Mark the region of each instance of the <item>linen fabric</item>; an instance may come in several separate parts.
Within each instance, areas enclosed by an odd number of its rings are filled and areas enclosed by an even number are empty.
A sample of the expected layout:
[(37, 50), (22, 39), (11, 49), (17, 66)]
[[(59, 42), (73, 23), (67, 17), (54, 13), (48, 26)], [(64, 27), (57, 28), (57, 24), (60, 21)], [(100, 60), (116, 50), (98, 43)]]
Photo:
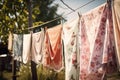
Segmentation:
[(100, 6), (85, 14), (81, 17), (80, 26), (79, 36), (80, 44), (80, 78), (78, 79), (83, 80), (103, 80), (105, 74), (110, 72), (115, 71), (116, 66), (115, 65), (115, 59), (114, 54), (115, 56), (114, 45), (113, 29), (112, 18), (111, 11), (108, 5), (106, 4), (104, 4)]
[(36, 33), (33, 33), (32, 36), (32, 50), (31, 48), (32, 52), (31, 50), (32, 54), (32, 61), (33, 61), (37, 64), (38, 64), (42, 63), (43, 51), (44, 46), (43, 48), (44, 45), (44, 43), (43, 45), (45, 34), (44, 33), (44, 29), (41, 29), (41, 31)]
[(28, 63), (31, 59), (31, 34), (24, 34), (23, 37), (23, 48), (22, 59), (24, 64)]
[(79, 74), (79, 69), (78, 71), (79, 68), (79, 64), (78, 66), (79, 62), (79, 58), (78, 45), (77, 47), (78, 42), (77, 44), (78, 40), (77, 42), (78, 38), (77, 40), (78, 34), (78, 19), (74, 20), (70, 22), (64, 23), (63, 28), (63, 36), (64, 48), (65, 62), (65, 80), (79, 80), (79, 76), (78, 78)]
[(20, 61), (22, 61), (22, 55), (23, 41), (23, 35), (21, 34), (13, 34), (13, 38), (14, 36), (13, 40), (14, 42), (13, 43), (13, 47), (14, 59)]

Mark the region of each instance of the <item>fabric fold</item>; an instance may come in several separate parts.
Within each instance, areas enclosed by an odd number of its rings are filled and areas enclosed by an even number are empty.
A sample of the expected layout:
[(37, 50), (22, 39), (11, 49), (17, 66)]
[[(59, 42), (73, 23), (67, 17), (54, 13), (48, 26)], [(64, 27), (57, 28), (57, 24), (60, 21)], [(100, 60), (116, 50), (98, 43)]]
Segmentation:
[(43, 60), (44, 58), (43, 63), (43, 65), (47, 67), (56, 71), (58, 71), (62, 70), (63, 66), (63, 65), (62, 61), (63, 63), (62, 58), (62, 40), (61, 39), (62, 27), (63, 26), (59, 25), (57, 26), (56, 26), (47, 30), (46, 29), (45, 36), (45, 49), (44, 47), (45, 51), (44, 49), (44, 55)]
[(108, 73), (113, 72), (116, 70), (115, 57), (114, 45), (113, 28), (112, 19), (111, 10), (107, 4), (104, 4), (94, 9), (86, 14), (82, 15), (80, 23), (80, 31), (79, 35), (80, 43), (80, 80), (103, 80), (104, 76)]
[(32, 36), (32, 50), (31, 48), (32, 52), (31, 50), (32, 54), (32, 61), (33, 61), (37, 64), (42, 63), (43, 51), (44, 46), (43, 48), (44, 44), (43, 45), (44, 40), (44, 35), (45, 37), (44, 31), (42, 28), (41, 31), (36, 33), (33, 33)]
[(14, 59), (20, 61), (22, 61), (22, 55), (23, 41), (23, 35), (21, 34), (13, 34), (13, 38), (14, 36), (13, 40), (14, 42), (13, 43), (13, 47)]
[(22, 53), (22, 59), (24, 64), (28, 63), (31, 59), (31, 34), (24, 34), (23, 37), (23, 53), (22, 51), (23, 55)]

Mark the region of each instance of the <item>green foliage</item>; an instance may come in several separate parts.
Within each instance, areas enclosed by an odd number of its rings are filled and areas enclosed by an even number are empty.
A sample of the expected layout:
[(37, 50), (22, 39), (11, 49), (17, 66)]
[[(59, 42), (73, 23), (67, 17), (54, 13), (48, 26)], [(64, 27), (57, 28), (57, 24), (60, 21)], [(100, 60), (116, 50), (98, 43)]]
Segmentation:
[(17, 80), (32, 80), (31, 77), (31, 70), (30, 63), (29, 63), (25, 65), (23, 64), (21, 64), (20, 69), (17, 75), (18, 75)]
[[(65, 73), (63, 69), (61, 72), (56, 72), (47, 68), (43, 67), (43, 65), (37, 65), (37, 74), (38, 80), (65, 80)], [(18, 73), (19, 77), (17, 77), (17, 80), (31, 80), (31, 70), (30, 65), (26, 64), (28, 65), (21, 65), (20, 70)]]
[[(27, 30), (23, 30), (28, 27), (28, 0), (0, 0), (0, 38), (3, 43), (7, 43), (7, 40), (9, 31), (13, 32), (14, 33), (26, 33), (29, 31)], [(33, 5), (32, 12), (32, 16), (34, 24), (36, 22), (42, 22), (42, 23), (50, 20), (55, 18), (56, 17), (56, 13), (55, 13), (57, 10), (58, 5), (52, 6), (50, 5), (55, 1), (53, 0), (32, 0), (32, 7)], [(55, 21), (54, 23), (48, 25), (53, 26), (57, 24), (58, 24), (59, 21)]]
[(7, 43), (7, 40), (9, 31), (19, 33), (23, 32), (22, 31), (22, 29), (24, 29), (28, 23), (27, 18), (28, 13), (27, 12), (26, 2), (25, 2), (22, 0), (12, 0), (14, 1), (6, 0), (1, 0), (0, 3), (0, 16), (1, 14), (0, 21), (0, 36), (2, 37), (0, 37), (3, 43)]
[[(44, 22), (49, 21), (55, 19), (55, 18), (61, 16), (57, 14), (56, 13), (58, 6), (58, 4), (57, 4), (53, 6), (50, 5), (55, 1), (53, 0), (34, 0), (34, 3), (40, 3), (38, 4), (34, 4), (33, 7), (36, 7), (37, 5), (37, 9), (38, 7), (40, 12), (36, 15), (36, 20), (35, 18), (34, 22), (43, 21)], [(43, 26), (51, 27), (56, 25), (60, 23), (60, 20), (57, 20), (53, 22), (45, 25)], [(39, 6), (39, 4), (40, 4), (40, 5)]]

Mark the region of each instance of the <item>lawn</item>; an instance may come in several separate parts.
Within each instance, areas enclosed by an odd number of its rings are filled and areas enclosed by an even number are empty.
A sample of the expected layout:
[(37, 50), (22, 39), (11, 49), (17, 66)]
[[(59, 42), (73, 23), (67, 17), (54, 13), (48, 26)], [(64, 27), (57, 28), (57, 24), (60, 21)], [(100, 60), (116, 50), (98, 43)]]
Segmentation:
[[(64, 76), (65, 78), (65, 74), (63, 69), (62, 71), (58, 73), (54, 71), (50, 70), (47, 69), (42, 67), (43, 66), (39, 66), (38, 68), (37, 66), (37, 70), (38, 80), (65, 80)], [(31, 76), (30, 67), (28, 66), (22, 66), (19, 71), (18, 73), (17, 71), (18, 78), (17, 76), (17, 80), (31, 80)], [(0, 76), (0, 80), (12, 80), (12, 72), (8, 71), (3, 71), (3, 74), (1, 78)], [(120, 73), (115, 73), (111, 75), (107, 75), (107, 80), (120, 80)]]
[[(38, 78), (39, 80), (64, 80), (64, 72), (61, 72), (57, 74), (53, 72), (53, 73), (52, 72), (49, 72), (49, 73), (48, 72), (45, 74), (45, 73), (44, 74), (39, 74), (39, 76), (38, 76), (39, 78)], [(0, 80), (12, 80), (12, 72), (8, 72), (8, 71), (3, 71), (3, 77), (0, 77)], [(116, 73), (111, 76), (107, 76), (107, 80), (120, 80), (120, 73)], [(27, 74), (23, 74), (23, 75), (17, 77), (17, 80), (30, 80), (31, 78), (30, 78), (30, 75), (28, 75), (28, 73)], [(56, 74), (56, 77), (55, 77)], [(40, 78), (41, 75), (41, 78)], [(53, 76), (54, 76), (54, 79)], [(46, 74), (47, 74), (47, 75)], [(46, 75), (46, 76), (45, 76)], [(28, 76), (29, 76), (29, 77)], [(42, 79), (41, 79), (42, 78)]]

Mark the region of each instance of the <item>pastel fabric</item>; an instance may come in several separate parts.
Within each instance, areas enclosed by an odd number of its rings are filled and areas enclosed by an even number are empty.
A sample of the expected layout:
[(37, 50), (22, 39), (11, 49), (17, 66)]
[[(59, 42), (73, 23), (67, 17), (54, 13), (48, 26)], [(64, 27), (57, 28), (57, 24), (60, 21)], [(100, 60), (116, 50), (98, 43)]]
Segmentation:
[(74, 20), (70, 22), (64, 23), (63, 28), (63, 36), (64, 48), (65, 62), (65, 80), (79, 80), (79, 76), (78, 78), (79, 74), (79, 69), (78, 71), (79, 68), (79, 64), (78, 66), (79, 62), (79, 58), (77, 57), (79, 57), (78, 46), (77, 47), (78, 42), (77, 44), (78, 40), (77, 42), (78, 38), (77, 40), (78, 34), (78, 19)]
[(85, 14), (81, 17), (80, 26), (79, 36), (80, 46), (80, 78), (78, 79), (83, 80), (103, 80), (105, 74), (116, 70), (113, 70), (116, 68), (114, 60), (115, 60), (114, 55), (115, 57), (114, 44), (113, 30), (112, 17), (110, 8), (108, 8), (107, 4), (104, 4), (100, 6)]
[(113, 17), (114, 33), (115, 41), (116, 53), (118, 65), (119, 72), (120, 70), (120, 0), (114, 0), (113, 3), (112, 9)]
[(33, 33), (32, 36), (32, 61), (33, 61), (37, 64), (41, 64), (42, 63), (43, 51), (44, 46), (43, 48), (44, 44), (43, 45), (45, 34), (44, 33), (44, 29), (41, 29), (41, 31), (36, 33)]
[(45, 43), (44, 50), (43, 65), (49, 68), (59, 72), (60, 71), (61, 71), (63, 67), (63, 65), (62, 61), (63, 63), (62, 58), (62, 40), (61, 39), (62, 27), (63, 26), (59, 25), (57, 26), (56, 26), (52, 28), (46, 30), (45, 37), (45, 41), (44, 45)]
[(23, 41), (23, 35), (21, 34), (13, 34), (13, 38), (14, 36), (13, 40), (14, 42), (13, 43), (13, 47), (14, 59), (20, 61), (22, 61), (22, 55)]
[(24, 34), (23, 37), (23, 52), (22, 57), (24, 65), (25, 64), (31, 60), (31, 34)]
[(11, 51), (13, 50), (13, 35), (10, 31), (8, 39), (8, 50)]

